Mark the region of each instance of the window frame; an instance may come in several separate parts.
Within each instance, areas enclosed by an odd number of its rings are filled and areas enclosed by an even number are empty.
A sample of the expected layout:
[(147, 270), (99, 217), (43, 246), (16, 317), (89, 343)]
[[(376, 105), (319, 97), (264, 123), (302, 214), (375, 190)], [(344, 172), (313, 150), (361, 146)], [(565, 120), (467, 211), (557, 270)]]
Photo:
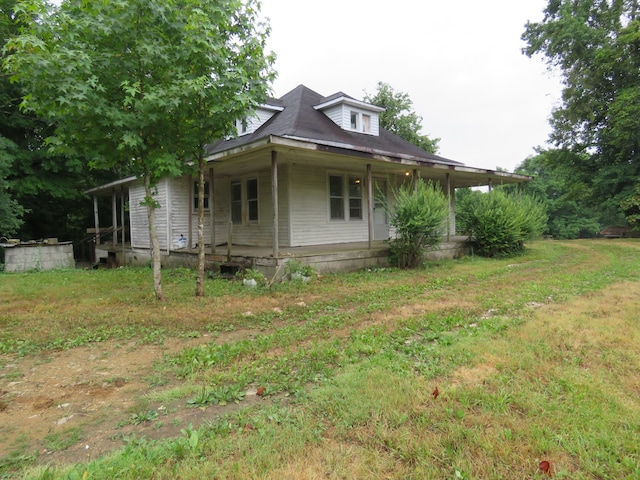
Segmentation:
[[(195, 213), (199, 212), (198, 205), (198, 195), (199, 181), (195, 180), (192, 185), (192, 202), (193, 212)], [(204, 186), (204, 207), (203, 211), (208, 212), (210, 209), (210, 185), (208, 180), (206, 180)]]
[[(363, 180), (362, 176), (355, 174), (327, 172), (327, 179), (328, 216), (329, 222), (359, 222), (364, 220)], [(332, 178), (340, 179), (340, 195), (335, 194), (336, 192), (331, 188), (337, 184), (332, 185)], [(341, 217), (334, 216), (334, 212), (338, 211), (334, 206), (335, 200), (340, 200), (340, 209)], [(353, 193), (352, 186), (356, 186), (358, 190), (357, 194)], [(354, 210), (359, 210), (359, 214), (353, 215)], [(352, 203), (357, 201), (357, 204)]]
[(349, 126), (348, 130), (359, 133), (365, 133), (363, 134), (373, 135), (374, 114), (370, 112), (349, 108)]
[[(247, 177), (249, 178), (231, 179), (230, 184), (229, 198), (230, 200), (230, 218), (233, 225), (249, 225), (258, 224), (260, 219), (260, 215), (259, 211), (260, 207), (259, 177)], [(249, 198), (249, 184), (255, 182), (255, 196)], [(251, 205), (255, 205), (254, 209)]]

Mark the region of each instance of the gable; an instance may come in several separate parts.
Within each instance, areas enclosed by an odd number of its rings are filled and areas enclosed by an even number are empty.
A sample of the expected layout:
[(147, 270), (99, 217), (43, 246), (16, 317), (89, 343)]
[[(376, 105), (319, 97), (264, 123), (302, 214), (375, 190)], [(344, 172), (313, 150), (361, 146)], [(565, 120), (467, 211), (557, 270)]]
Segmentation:
[(237, 135), (241, 136), (254, 133), (256, 131), (277, 113), (285, 109), (280, 106), (268, 104), (264, 104), (257, 108), (253, 115), (240, 119), (236, 120)]

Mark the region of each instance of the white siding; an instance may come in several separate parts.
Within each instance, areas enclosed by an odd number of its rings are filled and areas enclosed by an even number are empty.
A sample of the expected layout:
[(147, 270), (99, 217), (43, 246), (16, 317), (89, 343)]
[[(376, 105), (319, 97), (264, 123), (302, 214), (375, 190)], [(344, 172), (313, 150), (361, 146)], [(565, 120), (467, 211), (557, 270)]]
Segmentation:
[[(147, 207), (141, 204), (145, 197), (144, 186), (140, 181), (130, 187), (130, 210), (131, 242), (133, 248), (150, 248), (150, 240), (148, 226)], [(157, 193), (154, 198), (159, 205), (155, 212), (157, 234), (161, 250), (167, 250), (167, 201), (168, 179), (162, 179), (157, 186)]]
[[(362, 199), (362, 208), (363, 218), (359, 220), (330, 220), (329, 215), (328, 174), (343, 175), (355, 175), (365, 178), (365, 171), (337, 171), (305, 166), (303, 167), (293, 167), (292, 176), (292, 246), (300, 246), (362, 241), (368, 241), (367, 207), (366, 188), (363, 188)], [(345, 198), (345, 204), (349, 200)]]
[[(243, 207), (243, 216), (245, 220), (242, 225), (238, 224), (233, 225), (233, 244), (268, 247), (273, 245), (272, 235), (273, 213), (273, 204), (271, 188), (271, 169), (266, 169), (251, 175), (227, 177), (216, 183), (223, 194), (215, 196), (219, 203), (216, 213), (221, 213), (220, 217), (224, 218), (224, 222), (216, 221), (216, 237), (220, 230), (221, 240), (216, 239), (216, 243), (225, 243), (228, 236), (230, 213), (230, 185), (232, 181), (242, 181), (243, 198), (245, 198), (246, 179), (258, 179), (258, 223), (246, 222), (247, 213)], [(287, 173), (285, 168), (281, 167), (278, 170), (279, 211), (280, 228), (279, 233), (279, 243), (283, 246), (288, 246), (288, 231), (287, 220), (288, 216)]]
[[(332, 121), (338, 125), (343, 129), (349, 126), (349, 124), (344, 122), (343, 113), (344, 107), (342, 104), (338, 104), (323, 111), (323, 113), (329, 117)], [(347, 122), (349, 120), (347, 117)]]
[(178, 240), (182, 234), (188, 240), (189, 214), (189, 208), (191, 200), (190, 195), (190, 182), (193, 181), (191, 177), (176, 178), (171, 180), (171, 198), (170, 223), (171, 233), (170, 237), (171, 241), (171, 249), (178, 249)]

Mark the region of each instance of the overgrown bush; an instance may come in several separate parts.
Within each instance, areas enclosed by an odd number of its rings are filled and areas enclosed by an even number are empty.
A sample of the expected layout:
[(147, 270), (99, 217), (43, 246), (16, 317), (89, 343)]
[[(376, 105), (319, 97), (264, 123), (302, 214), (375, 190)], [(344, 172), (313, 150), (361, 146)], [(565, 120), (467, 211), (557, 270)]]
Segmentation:
[(475, 251), (479, 255), (492, 257), (497, 256), (512, 255), (523, 251), (525, 242), (540, 236), (546, 227), (547, 217), (545, 209), (542, 203), (533, 197), (506, 193), (498, 189), (488, 193), (474, 192), (463, 197), (457, 207), (457, 218), (459, 229), (469, 235), (474, 245)]
[(395, 200), (393, 208), (389, 209), (390, 224), (395, 228), (395, 237), (390, 243), (391, 262), (401, 268), (414, 268), (421, 265), (424, 261), (424, 255), (427, 250), (433, 248), (439, 244), (445, 230), (448, 217), (448, 202), (440, 187), (430, 182), (426, 183), (420, 179), (415, 187), (411, 184), (407, 184), (393, 190), (393, 195)]

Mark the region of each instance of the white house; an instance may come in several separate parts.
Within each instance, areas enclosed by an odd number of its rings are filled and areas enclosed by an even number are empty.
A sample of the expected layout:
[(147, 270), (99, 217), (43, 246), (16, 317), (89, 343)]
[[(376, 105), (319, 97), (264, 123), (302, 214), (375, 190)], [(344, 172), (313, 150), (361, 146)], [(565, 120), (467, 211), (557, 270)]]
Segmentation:
[[(326, 98), (301, 84), (279, 99), (271, 99), (250, 118), (238, 119), (238, 136), (207, 146), (208, 176), (205, 195), (205, 238), (209, 263), (236, 261), (272, 271), (294, 256), (314, 264), (320, 270), (357, 268), (385, 264), (388, 251), (386, 243), (390, 233), (387, 215), (383, 205), (392, 187), (418, 178), (429, 179), (440, 184), (450, 200), (451, 213), (445, 248), (454, 248), (451, 241), (455, 231), (455, 188), (525, 182), (532, 178), (527, 176), (475, 168), (426, 152), (379, 126), (379, 115), (384, 109), (355, 99), (341, 92)], [(157, 187), (157, 228), (165, 263), (193, 264), (197, 237), (197, 190), (195, 178), (164, 178)], [(117, 259), (117, 263), (148, 259), (150, 243), (145, 207), (139, 205), (144, 197), (144, 186), (133, 177), (88, 190), (93, 196), (112, 195), (112, 230), (124, 232), (128, 223), (129, 243), (124, 233), (114, 234), (112, 243), (102, 245), (103, 254)], [(125, 214), (125, 202), (129, 208), (128, 220)]]

